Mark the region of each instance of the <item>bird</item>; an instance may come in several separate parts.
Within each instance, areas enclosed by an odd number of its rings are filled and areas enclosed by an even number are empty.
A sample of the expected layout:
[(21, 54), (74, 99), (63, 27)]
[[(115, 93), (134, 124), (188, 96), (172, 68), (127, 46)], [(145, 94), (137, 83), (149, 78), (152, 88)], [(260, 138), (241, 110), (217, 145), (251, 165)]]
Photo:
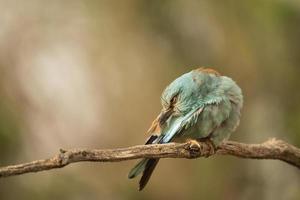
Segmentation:
[[(179, 140), (184, 141), (195, 141), (204, 140), (210, 144), (213, 149), (217, 148), (223, 141), (228, 139), (238, 126), (240, 121), (241, 111), (243, 104), (243, 97), (241, 89), (231, 78), (222, 75), (217, 71), (211, 68), (204, 67), (200, 67), (182, 75), (169, 84), (162, 93), (161, 98), (162, 110), (152, 123), (147, 132), (150, 136), (145, 144), (163, 144)], [(159, 160), (158, 158), (144, 158), (133, 167), (128, 174), (129, 179), (135, 178), (140, 174), (142, 174), (139, 184), (140, 192), (146, 186)]]

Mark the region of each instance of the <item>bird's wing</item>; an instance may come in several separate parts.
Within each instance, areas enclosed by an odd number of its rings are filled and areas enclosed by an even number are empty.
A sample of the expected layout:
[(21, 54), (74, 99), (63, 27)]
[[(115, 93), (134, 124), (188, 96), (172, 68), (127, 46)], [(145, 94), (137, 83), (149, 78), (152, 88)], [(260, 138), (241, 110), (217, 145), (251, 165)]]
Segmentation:
[(207, 137), (211, 133), (225, 121), (228, 119), (231, 109), (231, 104), (228, 99), (220, 98), (207, 98), (206, 102), (191, 110), (190, 112), (183, 116), (178, 118), (171, 124), (169, 129), (165, 133), (160, 143), (165, 143), (169, 142), (173, 139), (182, 135), (180, 134), (184, 134), (184, 130), (185, 130), (193, 126), (197, 123), (200, 133), (198, 133), (201, 137), (198, 138)]
[(185, 129), (186, 129), (192, 126), (196, 123), (199, 116), (202, 112), (205, 106), (201, 105), (193, 109), (188, 113), (185, 115), (177, 118), (170, 126), (170, 127), (163, 136), (160, 143), (165, 143), (169, 142), (178, 134)]

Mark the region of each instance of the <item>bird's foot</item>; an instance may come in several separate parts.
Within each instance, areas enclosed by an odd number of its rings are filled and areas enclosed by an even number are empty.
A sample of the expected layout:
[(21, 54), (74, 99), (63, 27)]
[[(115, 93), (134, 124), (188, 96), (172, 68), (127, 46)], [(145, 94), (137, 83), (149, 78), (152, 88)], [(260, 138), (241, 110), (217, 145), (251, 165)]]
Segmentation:
[(191, 158), (196, 158), (200, 156), (201, 154), (201, 147), (199, 143), (197, 142), (199, 141), (193, 140), (189, 140), (187, 141), (189, 144), (188, 149), (190, 153)]
[(203, 145), (204, 146), (201, 152), (201, 153), (205, 158), (209, 158), (208, 157), (215, 154), (216, 152), (216, 147), (212, 141), (211, 142), (210, 138), (203, 138), (196, 140), (203, 143), (205, 143), (205, 146)]
[(200, 138), (202, 139), (193, 140), (189, 140), (187, 141), (189, 145), (188, 148), (188, 149), (190, 153), (191, 158), (196, 158), (202, 156), (206, 158), (207, 158), (210, 156), (215, 154), (216, 152), (216, 147), (212, 141), (208, 138)]

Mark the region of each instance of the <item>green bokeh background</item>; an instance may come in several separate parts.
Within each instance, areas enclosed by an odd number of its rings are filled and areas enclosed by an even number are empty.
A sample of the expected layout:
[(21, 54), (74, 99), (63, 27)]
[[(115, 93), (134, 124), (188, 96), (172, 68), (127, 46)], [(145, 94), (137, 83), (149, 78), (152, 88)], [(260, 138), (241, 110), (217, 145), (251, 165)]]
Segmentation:
[[(221, 1), (213, 0), (189, 1), (175, 0), (171, 1), (145, 0), (119, 1), (75, 1), (0, 0), (0, 166), (49, 157), (57, 153), (59, 148), (73, 148), (78, 147), (101, 148), (123, 147), (143, 143), (146, 137), (146, 130), (160, 110), (160, 94), (167, 84), (181, 74), (200, 66), (209, 66), (234, 79), (242, 88), (245, 100), (240, 126), (232, 136), (232, 140), (251, 143), (260, 143), (271, 137), (278, 137), (300, 147), (300, 50), (300, 2), (296, 0), (283, 0)], [(165, 159), (160, 162), (147, 188), (142, 192), (137, 192), (137, 180), (126, 180), (127, 173), (135, 161), (115, 163), (77, 163), (62, 169), (0, 179), (0, 199), (157, 199), (289, 199), (293, 200), (300, 199), (300, 170), (279, 161), (244, 160), (226, 156), (212, 158), (191, 160), (179, 159)]]

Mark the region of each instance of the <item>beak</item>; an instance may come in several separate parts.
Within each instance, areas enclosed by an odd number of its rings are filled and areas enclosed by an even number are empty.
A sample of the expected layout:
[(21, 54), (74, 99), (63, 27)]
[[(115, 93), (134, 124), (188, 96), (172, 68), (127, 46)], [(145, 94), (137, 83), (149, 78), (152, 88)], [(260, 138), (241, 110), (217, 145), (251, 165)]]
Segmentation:
[(174, 111), (172, 108), (168, 108), (167, 110), (163, 110), (160, 115), (158, 120), (160, 125), (162, 125), (167, 121)]

